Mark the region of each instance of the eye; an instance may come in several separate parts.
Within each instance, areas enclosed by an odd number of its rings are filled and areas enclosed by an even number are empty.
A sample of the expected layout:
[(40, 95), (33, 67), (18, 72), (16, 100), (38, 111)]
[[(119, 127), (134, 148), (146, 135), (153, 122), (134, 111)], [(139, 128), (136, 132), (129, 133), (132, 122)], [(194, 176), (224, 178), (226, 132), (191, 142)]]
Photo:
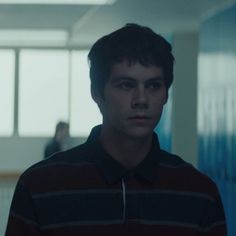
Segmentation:
[(161, 82), (157, 81), (153, 82), (151, 82), (146, 85), (147, 88), (153, 90), (157, 90), (163, 87), (165, 85)]
[(127, 81), (124, 81), (119, 83), (118, 82), (117, 87), (123, 90), (131, 90), (134, 86), (135, 85), (131, 82)]

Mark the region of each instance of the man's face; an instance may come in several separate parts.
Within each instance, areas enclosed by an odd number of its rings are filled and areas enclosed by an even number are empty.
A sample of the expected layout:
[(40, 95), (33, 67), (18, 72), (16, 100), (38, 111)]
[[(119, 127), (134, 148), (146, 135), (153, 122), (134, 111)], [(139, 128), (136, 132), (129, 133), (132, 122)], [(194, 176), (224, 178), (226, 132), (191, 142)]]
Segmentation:
[(121, 63), (117, 63), (112, 66), (110, 76), (104, 88), (104, 94), (103, 98), (95, 99), (98, 104), (99, 105), (103, 115), (103, 128), (107, 130), (109, 133), (125, 135), (131, 138), (145, 138), (150, 137), (160, 118), (162, 113), (163, 107), (167, 100), (167, 91), (164, 79), (162, 68), (153, 65), (149, 66), (144, 66), (139, 63), (129, 64), (126, 60)]

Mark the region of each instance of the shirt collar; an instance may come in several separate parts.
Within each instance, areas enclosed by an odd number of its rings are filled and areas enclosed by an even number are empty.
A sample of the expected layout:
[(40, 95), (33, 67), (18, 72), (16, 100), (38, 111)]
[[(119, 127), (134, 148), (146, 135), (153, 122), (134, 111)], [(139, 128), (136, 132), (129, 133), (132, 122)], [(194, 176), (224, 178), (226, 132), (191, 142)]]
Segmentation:
[(158, 139), (157, 135), (153, 132), (153, 143), (151, 149), (143, 161), (135, 168), (132, 171), (128, 170), (124, 167), (108, 154), (99, 141), (98, 137), (99, 137), (101, 131), (101, 127), (100, 125), (93, 128), (88, 138), (86, 143), (88, 146), (90, 153), (91, 159), (97, 166), (102, 173), (108, 184), (111, 184), (119, 181), (120, 179), (125, 178), (130, 174), (135, 175), (151, 182), (155, 181), (157, 177), (157, 171), (159, 163), (160, 148)]

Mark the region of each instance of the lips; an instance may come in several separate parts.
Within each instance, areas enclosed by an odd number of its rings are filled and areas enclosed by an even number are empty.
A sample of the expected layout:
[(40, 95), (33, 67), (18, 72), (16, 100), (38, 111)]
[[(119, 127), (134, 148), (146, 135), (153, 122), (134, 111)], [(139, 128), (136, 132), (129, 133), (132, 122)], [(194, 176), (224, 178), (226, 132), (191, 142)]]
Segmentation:
[(138, 115), (136, 116), (132, 116), (128, 118), (128, 120), (132, 126), (134, 125), (136, 127), (146, 127), (150, 125), (151, 118), (147, 116), (142, 116)]
[(136, 116), (132, 116), (127, 119), (136, 120), (147, 120), (152, 119), (150, 117), (142, 115), (134, 115)]

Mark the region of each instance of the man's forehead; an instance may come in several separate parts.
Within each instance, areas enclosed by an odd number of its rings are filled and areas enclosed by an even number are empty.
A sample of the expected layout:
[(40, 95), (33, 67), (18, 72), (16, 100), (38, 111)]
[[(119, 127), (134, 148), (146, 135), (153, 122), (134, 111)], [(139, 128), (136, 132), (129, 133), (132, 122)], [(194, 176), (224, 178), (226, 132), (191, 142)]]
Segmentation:
[(110, 77), (116, 76), (118, 77), (122, 77), (122, 76), (126, 77), (139, 76), (137, 75), (143, 76), (147, 75), (146, 76), (151, 78), (158, 77), (163, 77), (163, 70), (161, 66), (153, 65), (154, 64), (148, 65), (144, 65), (139, 62), (131, 63), (128, 61), (124, 60), (124, 61), (112, 64), (110, 72)]
[(153, 61), (149, 60), (134, 59), (124, 58), (116, 61), (113, 61), (111, 64), (111, 66), (119, 64), (124, 64), (131, 67), (132, 66), (136, 64), (139, 64), (145, 67), (155, 66), (159, 67), (163, 67), (161, 65), (161, 63), (157, 63)]

